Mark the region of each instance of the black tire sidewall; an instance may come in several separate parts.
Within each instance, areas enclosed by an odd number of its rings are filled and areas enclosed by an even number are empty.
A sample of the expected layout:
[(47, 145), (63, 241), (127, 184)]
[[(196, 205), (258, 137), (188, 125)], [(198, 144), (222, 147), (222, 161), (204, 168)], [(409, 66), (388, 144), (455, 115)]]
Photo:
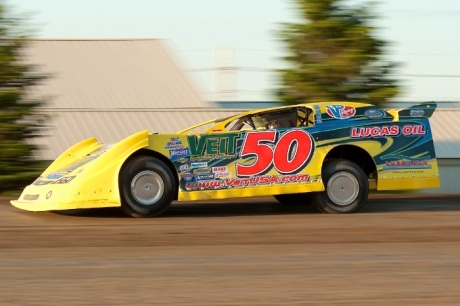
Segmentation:
[[(347, 160), (331, 160), (325, 165), (322, 172), (322, 177), (326, 190), (322, 192), (315, 193), (315, 201), (319, 210), (326, 213), (352, 213), (357, 211), (364, 205), (369, 193), (369, 187), (366, 175), (362, 169), (354, 162)], [(347, 172), (353, 175), (357, 179), (359, 186), (359, 191), (355, 200), (351, 203), (344, 206), (335, 204), (329, 197), (327, 193), (327, 184), (330, 178), (335, 174), (341, 172)]]
[[(122, 208), (128, 214), (135, 217), (149, 217), (156, 216), (164, 212), (169, 206), (173, 200), (175, 189), (175, 182), (171, 170), (160, 160), (154, 157), (144, 156), (140, 156), (138, 157), (134, 157), (127, 161), (120, 173), (119, 185)], [(150, 170), (158, 174), (163, 181), (164, 187), (164, 192), (160, 199), (155, 203), (151, 205), (145, 205), (136, 201), (131, 191), (131, 183), (134, 177), (139, 173), (146, 170)]]

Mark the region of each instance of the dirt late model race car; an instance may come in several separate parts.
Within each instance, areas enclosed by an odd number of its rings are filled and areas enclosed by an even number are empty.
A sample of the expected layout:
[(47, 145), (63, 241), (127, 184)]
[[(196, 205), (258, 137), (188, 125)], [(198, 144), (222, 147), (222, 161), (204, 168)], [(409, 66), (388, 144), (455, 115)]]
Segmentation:
[[(189, 201), (272, 195), (282, 203), (312, 202), (324, 213), (349, 213), (358, 211), (365, 203), (370, 189), (391, 190), (436, 188), (440, 186), (438, 170), (429, 119), (436, 108), (436, 103), (425, 103), (398, 110), (384, 110), (374, 105), (359, 103), (327, 103), (321, 102), (249, 111), (231, 117), (205, 122), (174, 134), (161, 134), (144, 131), (135, 134), (115, 144), (102, 144), (92, 137), (71, 147), (56, 159), (43, 174), (24, 190), (18, 200), (10, 201), (17, 208), (32, 211), (47, 211), (107, 207), (120, 207), (127, 213), (135, 217), (156, 216), (165, 211), (173, 200)], [(199, 128), (207, 128), (204, 133), (195, 132)]]

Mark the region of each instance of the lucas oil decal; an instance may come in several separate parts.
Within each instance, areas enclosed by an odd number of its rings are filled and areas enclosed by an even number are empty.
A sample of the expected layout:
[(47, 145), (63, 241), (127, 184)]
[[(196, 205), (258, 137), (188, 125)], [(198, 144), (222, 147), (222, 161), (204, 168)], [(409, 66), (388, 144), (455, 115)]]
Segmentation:
[(356, 114), (356, 110), (354, 107), (335, 104), (333, 105), (326, 106), (328, 115), (336, 119), (347, 119), (352, 117)]
[(373, 137), (371, 138), (390, 136), (397, 136), (401, 134), (405, 136), (414, 136), (425, 135), (426, 131), (424, 126), (419, 124), (414, 125), (406, 125), (401, 127), (397, 125), (395, 125), (387, 126), (389, 125), (354, 128), (351, 129), (351, 138), (362, 138)]

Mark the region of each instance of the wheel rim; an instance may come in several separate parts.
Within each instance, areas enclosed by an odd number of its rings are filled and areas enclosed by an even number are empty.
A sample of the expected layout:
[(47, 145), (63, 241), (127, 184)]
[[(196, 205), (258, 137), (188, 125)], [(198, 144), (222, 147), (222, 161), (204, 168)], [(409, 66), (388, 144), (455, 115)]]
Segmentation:
[(329, 180), (327, 184), (327, 194), (332, 201), (337, 205), (342, 206), (348, 205), (354, 201), (357, 197), (359, 192), (359, 184), (356, 178), (351, 174), (347, 172), (340, 172), (333, 175)]
[(156, 203), (160, 199), (164, 192), (164, 183), (162, 179), (156, 172), (150, 171), (142, 171), (136, 175), (133, 179), (131, 183), (131, 191), (134, 198), (140, 203), (146, 205), (151, 205)]

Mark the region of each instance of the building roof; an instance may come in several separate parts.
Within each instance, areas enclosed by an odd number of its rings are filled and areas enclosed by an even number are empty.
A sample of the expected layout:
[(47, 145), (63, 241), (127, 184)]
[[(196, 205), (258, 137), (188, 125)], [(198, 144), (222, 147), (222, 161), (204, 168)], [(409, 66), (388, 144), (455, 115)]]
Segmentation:
[(51, 97), (50, 103), (44, 108), (59, 109), (139, 109), (190, 108), (203, 107), (204, 102), (197, 94), (192, 82), (186, 78), (182, 72), (177, 59), (173, 58), (164, 41), (151, 39), (143, 40), (33, 40), (26, 52), (28, 60), (32, 63), (38, 65), (39, 71), (51, 76), (45, 83), (37, 88), (36, 93), (40, 96)]
[(192, 125), (209, 120), (231, 116), (239, 112), (236, 110), (214, 110), (210, 109), (204, 110), (191, 109), (161, 110), (143, 109), (145, 110), (113, 110), (65, 110), (61, 111), (53, 110), (49, 110), (44, 112), (50, 115), (47, 123), (48, 129), (41, 130), (41, 137), (31, 139), (30, 143), (38, 145), (39, 149), (33, 153), (36, 159), (45, 160), (53, 160), (71, 146), (85, 139), (92, 137), (96, 137), (100, 142), (107, 143), (114, 143), (118, 142), (134, 133), (144, 130), (160, 133), (172, 133), (177, 132)]

